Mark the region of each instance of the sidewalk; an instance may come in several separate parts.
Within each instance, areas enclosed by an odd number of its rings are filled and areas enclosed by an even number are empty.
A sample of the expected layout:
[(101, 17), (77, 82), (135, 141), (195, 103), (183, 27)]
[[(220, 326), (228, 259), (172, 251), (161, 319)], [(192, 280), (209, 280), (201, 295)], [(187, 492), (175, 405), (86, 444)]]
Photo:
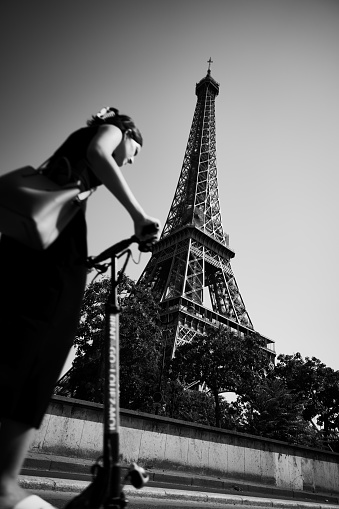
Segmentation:
[[(143, 489), (137, 490), (130, 485), (125, 486), (124, 491), (127, 497), (134, 498), (144, 498), (192, 501), (206, 503), (216, 503), (233, 506), (238, 505), (256, 507), (272, 507), (286, 509), (323, 509), (338, 508), (339, 501), (337, 497), (324, 494), (319, 494), (282, 490), (272, 486), (245, 483), (189, 474), (182, 472), (173, 472), (157, 471), (149, 468), (150, 481)], [(20, 480), (23, 487), (31, 491), (45, 491), (57, 493), (67, 493), (76, 495), (85, 489), (91, 481), (90, 467), (93, 465), (93, 461), (87, 461), (71, 458), (37, 454), (30, 454), (25, 463)], [(123, 475), (128, 470), (123, 468)]]
[[(281, 509), (338, 509), (338, 505), (323, 503), (316, 503), (277, 499), (214, 493), (206, 491), (194, 491), (148, 487), (137, 490), (131, 486), (125, 486), (124, 491), (127, 498), (147, 498), (173, 501), (177, 500), (206, 503), (204, 504), (216, 503), (228, 506), (240, 506), (256, 508), (263, 508), (267, 507)], [(41, 491), (74, 493), (74, 496), (84, 490), (88, 486), (88, 481), (77, 481), (65, 479), (28, 476), (21, 476), (21, 484), (24, 488), (34, 492)]]

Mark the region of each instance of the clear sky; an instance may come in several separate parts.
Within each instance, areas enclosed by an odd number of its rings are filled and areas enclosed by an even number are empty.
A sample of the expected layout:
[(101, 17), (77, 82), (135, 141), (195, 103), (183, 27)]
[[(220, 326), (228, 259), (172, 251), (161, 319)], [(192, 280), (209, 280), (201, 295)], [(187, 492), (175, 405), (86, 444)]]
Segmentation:
[[(38, 165), (50, 155), (71, 131), (77, 128), (104, 105), (113, 105), (132, 116), (143, 133), (145, 145), (134, 165), (125, 169), (126, 178), (147, 212), (165, 222), (173, 197), (180, 172), (196, 102), (195, 84), (206, 75), (208, 58), (212, 57), (212, 77), (220, 83), (220, 93), (216, 101), (217, 157), (220, 202), (224, 229), (230, 236), (230, 247), (237, 253), (231, 264), (248, 312), (257, 330), (275, 341), (277, 353), (291, 354), (298, 351), (304, 356), (315, 356), (334, 369), (339, 369), (338, 326), (339, 243), (338, 239), (339, 81), (339, 2), (334, 0), (152, 0), (119, 2), (112, 0), (3, 0), (0, 19), (1, 85), (1, 132), (0, 173), (27, 164)], [(122, 207), (102, 188), (90, 200), (88, 212), (89, 246), (91, 254), (97, 254), (112, 243), (132, 234), (132, 222)], [(131, 265), (128, 273), (136, 280), (150, 256), (145, 254), (140, 265)]]

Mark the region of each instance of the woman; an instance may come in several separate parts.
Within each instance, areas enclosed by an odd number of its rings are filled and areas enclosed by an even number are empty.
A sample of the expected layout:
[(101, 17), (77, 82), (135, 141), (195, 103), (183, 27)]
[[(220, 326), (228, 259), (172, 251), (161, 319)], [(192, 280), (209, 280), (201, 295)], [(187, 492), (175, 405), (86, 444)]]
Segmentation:
[[(1, 334), (0, 361), (0, 509), (39, 509), (52, 506), (38, 497), (29, 494), (18, 485), (18, 477), (28, 450), (35, 429), (39, 428), (54, 388), (70, 349), (77, 327), (87, 272), (85, 264), (87, 256), (86, 225), (83, 210), (79, 211), (51, 246), (43, 251), (33, 250), (6, 236), (2, 237), (0, 243), (0, 330)], [(120, 114), (116, 108), (104, 108), (89, 121), (87, 126), (73, 133), (53, 155), (46, 166), (46, 173), (54, 180), (60, 182), (66, 177), (58, 161), (68, 160), (72, 169), (71, 180), (81, 180), (83, 191), (103, 184), (117, 198), (130, 215), (134, 223), (135, 234), (140, 240), (157, 241), (159, 233), (159, 221), (147, 215), (134, 196), (122, 175), (120, 168), (127, 164), (132, 164), (139, 153), (143, 142), (141, 134), (130, 117)], [(154, 225), (156, 233), (152, 235), (144, 235), (143, 230), (146, 225)]]

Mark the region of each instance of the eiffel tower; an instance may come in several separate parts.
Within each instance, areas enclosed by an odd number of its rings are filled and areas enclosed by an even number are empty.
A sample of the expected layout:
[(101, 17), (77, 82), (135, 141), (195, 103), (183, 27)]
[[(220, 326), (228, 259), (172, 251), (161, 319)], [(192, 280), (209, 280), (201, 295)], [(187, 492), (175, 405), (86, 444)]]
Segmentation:
[[(219, 92), (219, 85), (211, 76), (211, 57), (208, 62), (207, 75), (196, 84), (195, 90), (197, 101), (179, 179), (170, 210), (158, 244), (155, 245), (150, 259), (139, 280), (148, 284), (160, 302), (163, 333), (167, 354), (172, 357), (177, 347), (204, 333), (207, 326), (217, 327), (222, 324), (240, 334), (253, 333), (254, 328), (242, 298), (229, 261), (235, 256), (235, 252), (229, 247), (229, 237), (224, 233), (220, 210), (217, 176), (216, 151), (215, 99)], [(260, 334), (264, 341), (271, 360), (274, 360), (274, 342)]]

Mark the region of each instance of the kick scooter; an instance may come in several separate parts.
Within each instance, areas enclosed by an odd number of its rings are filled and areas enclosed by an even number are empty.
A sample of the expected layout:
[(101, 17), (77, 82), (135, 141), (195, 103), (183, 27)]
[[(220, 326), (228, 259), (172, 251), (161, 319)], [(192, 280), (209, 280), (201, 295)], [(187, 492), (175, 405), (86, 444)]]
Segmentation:
[[(104, 395), (103, 464), (97, 463), (92, 466), (93, 481), (83, 492), (68, 503), (65, 509), (123, 509), (128, 503), (122, 490), (121, 481), (121, 468), (119, 462), (119, 431), (120, 421), (119, 410), (119, 310), (117, 298), (117, 288), (119, 281), (117, 277), (117, 259), (126, 254), (125, 262), (119, 276), (122, 276), (131, 255), (130, 245), (135, 242), (139, 244), (139, 251), (144, 252), (152, 251), (152, 241), (140, 242), (137, 237), (133, 236), (131, 238), (121, 241), (107, 249), (97, 256), (88, 258), (88, 267), (94, 268), (100, 273), (104, 273), (111, 267), (111, 284), (109, 297), (105, 309), (105, 372)], [(129, 480), (134, 487), (140, 489), (146, 484), (149, 478), (144, 469), (133, 462), (124, 480)], [(144, 234), (150, 234), (158, 231), (153, 224), (144, 228)]]

